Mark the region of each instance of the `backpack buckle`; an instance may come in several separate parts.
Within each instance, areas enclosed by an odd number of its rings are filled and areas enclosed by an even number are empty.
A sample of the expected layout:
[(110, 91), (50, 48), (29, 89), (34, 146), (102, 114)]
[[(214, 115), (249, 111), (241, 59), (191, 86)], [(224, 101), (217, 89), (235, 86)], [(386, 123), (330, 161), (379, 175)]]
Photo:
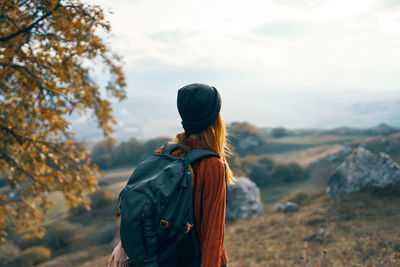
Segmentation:
[(161, 220), (159, 225), (160, 225), (161, 228), (165, 228), (164, 229), (169, 227), (169, 222), (165, 220)]
[(193, 226), (193, 224), (190, 224), (188, 221), (187, 224), (187, 228), (184, 232), (184, 234), (190, 233), (189, 232)]

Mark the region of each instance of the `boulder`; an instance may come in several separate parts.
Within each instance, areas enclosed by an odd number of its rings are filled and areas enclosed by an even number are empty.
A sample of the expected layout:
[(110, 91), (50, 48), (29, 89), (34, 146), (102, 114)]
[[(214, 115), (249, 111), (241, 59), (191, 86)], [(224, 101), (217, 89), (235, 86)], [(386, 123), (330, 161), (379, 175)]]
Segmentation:
[(312, 234), (304, 238), (303, 241), (305, 242), (322, 241), (327, 241), (325, 240), (329, 237), (329, 233), (322, 228), (319, 231)]
[(276, 212), (285, 212), (283, 213), (291, 212), (295, 212), (299, 210), (299, 208), (298, 204), (289, 201), (284, 204), (276, 203), (273, 207), (273, 211)]
[(227, 195), (226, 220), (230, 221), (234, 221), (240, 219), (247, 219), (262, 215), (263, 211), (262, 203), (260, 197), (260, 190), (254, 182), (247, 178), (239, 177), (236, 181), (235, 185), (229, 185)]
[(377, 155), (374, 154), (362, 147), (358, 147), (352, 151), (352, 152), (342, 164), (338, 166), (329, 179), (326, 191), (333, 198), (339, 198), (350, 193), (359, 191), (364, 188), (370, 188), (383, 189), (391, 187), (395, 187), (400, 185), (400, 165), (395, 162), (386, 154), (381, 152)]
[(349, 155), (352, 151), (352, 148), (348, 145), (347, 145), (339, 152), (341, 156), (345, 156)]

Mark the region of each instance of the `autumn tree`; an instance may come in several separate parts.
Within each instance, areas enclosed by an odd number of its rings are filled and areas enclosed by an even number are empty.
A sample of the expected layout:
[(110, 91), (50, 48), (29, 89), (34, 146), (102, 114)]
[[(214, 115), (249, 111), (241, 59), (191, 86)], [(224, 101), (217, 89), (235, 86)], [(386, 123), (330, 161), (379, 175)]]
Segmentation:
[[(89, 111), (97, 121), (105, 136), (109, 136), (114, 121), (109, 96), (122, 100), (125, 96), (125, 82), (120, 59), (110, 49), (104, 38), (110, 31), (110, 23), (105, 19), (103, 10), (98, 6), (90, 5), (77, 0), (0, 0), (0, 176), (7, 177), (9, 188), (0, 190), (0, 237), (4, 237), (7, 229), (41, 235), (42, 229), (35, 226), (43, 220), (42, 211), (48, 209), (51, 204), (48, 192), (61, 191), (72, 206), (88, 204), (84, 196), (85, 192), (94, 190), (97, 183), (95, 174), (96, 168), (90, 164), (90, 156), (84, 145), (73, 141), (73, 134), (70, 129), (70, 115), (76, 113), (81, 114)], [(100, 66), (110, 79), (102, 89), (93, 77), (94, 65), (98, 71)]]

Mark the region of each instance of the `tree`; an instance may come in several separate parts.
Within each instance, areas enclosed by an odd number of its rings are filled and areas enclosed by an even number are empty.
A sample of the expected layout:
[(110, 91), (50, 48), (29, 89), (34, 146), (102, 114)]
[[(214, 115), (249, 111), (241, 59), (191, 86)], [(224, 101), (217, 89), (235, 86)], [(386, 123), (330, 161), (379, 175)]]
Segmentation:
[(286, 129), (283, 127), (276, 127), (278, 128), (273, 128), (271, 133), (272, 135), (272, 137), (277, 138), (284, 137), (287, 133)]
[[(30, 230), (26, 233), (39, 235), (44, 233), (41, 228), (33, 227), (43, 220), (42, 211), (46, 211), (51, 203), (48, 197), (48, 192), (61, 190), (72, 207), (81, 204), (88, 206), (84, 193), (95, 189), (97, 182), (95, 174), (96, 166), (91, 166), (89, 153), (83, 144), (73, 142), (69, 119), (70, 114), (92, 112), (106, 138), (112, 131), (111, 125), (115, 123), (110, 102), (106, 99), (106, 95), (122, 100), (125, 96), (125, 81), (120, 59), (110, 48), (101, 37), (110, 32), (110, 24), (104, 17), (104, 12), (100, 7), (83, 3), (78, 0), (0, 0), (0, 174), (8, 178), (11, 194), (0, 193), (0, 238), (6, 235), (5, 229), (14, 229), (17, 233), (23, 230)], [(103, 91), (92, 76), (94, 65), (104, 67), (110, 78)]]

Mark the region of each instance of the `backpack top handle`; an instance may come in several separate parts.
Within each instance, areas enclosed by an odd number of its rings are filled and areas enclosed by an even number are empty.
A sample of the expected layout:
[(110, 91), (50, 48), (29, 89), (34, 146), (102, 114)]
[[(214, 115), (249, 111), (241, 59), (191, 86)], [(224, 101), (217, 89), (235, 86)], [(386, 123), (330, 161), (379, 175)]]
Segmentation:
[(169, 142), (165, 144), (162, 150), (161, 154), (171, 155), (175, 150), (182, 149), (186, 152), (186, 150), (178, 144), (173, 142)]
[(184, 148), (180, 145), (176, 143), (173, 142), (169, 142), (163, 146), (162, 154), (164, 154), (171, 155), (175, 150), (180, 149), (184, 150), (185, 153), (184, 158), (188, 160), (190, 164), (200, 159), (211, 156), (220, 158), (218, 154), (215, 153), (205, 149), (199, 148), (193, 148), (190, 150), (188, 150)]

